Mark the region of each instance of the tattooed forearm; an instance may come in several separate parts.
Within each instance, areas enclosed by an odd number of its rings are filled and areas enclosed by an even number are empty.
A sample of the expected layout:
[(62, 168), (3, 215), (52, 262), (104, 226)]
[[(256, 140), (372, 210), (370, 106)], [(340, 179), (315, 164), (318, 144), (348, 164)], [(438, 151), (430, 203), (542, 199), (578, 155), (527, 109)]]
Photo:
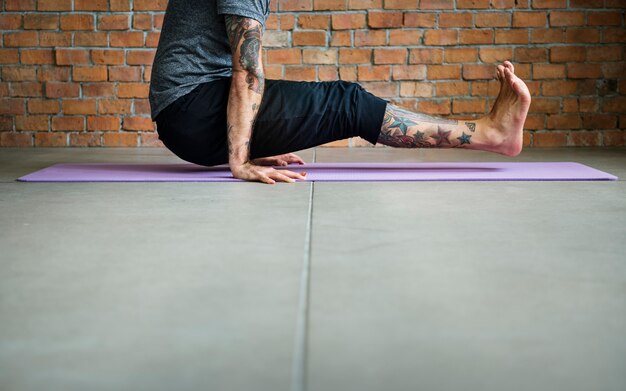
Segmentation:
[(250, 150), (250, 140), (246, 138), (239, 140), (236, 139), (236, 133), (233, 131), (234, 127), (232, 124), (228, 123), (227, 127), (228, 145), (228, 149), (229, 155), (238, 158), (242, 158), (245, 160), (249, 156)]
[(260, 24), (253, 24), (252, 20), (248, 18), (231, 15), (226, 15), (225, 20), (226, 28), (234, 58), (238, 58), (238, 62), (242, 70), (246, 71), (246, 81), (250, 90), (260, 94), (263, 92), (265, 81), (262, 65), (259, 61), (261, 48), (261, 40), (262, 32)]

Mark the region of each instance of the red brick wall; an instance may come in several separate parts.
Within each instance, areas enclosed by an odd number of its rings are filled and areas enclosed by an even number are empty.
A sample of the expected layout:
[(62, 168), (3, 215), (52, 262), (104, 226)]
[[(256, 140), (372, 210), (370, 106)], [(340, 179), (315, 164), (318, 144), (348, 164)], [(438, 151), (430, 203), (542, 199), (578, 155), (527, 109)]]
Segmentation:
[[(272, 0), (272, 11), (265, 38), (267, 77), (300, 80), (355, 80), (374, 93), (402, 106), (425, 113), (466, 118), (486, 113), (496, 97), (499, 84), (493, 79), (495, 63), (512, 59), (520, 76), (527, 81), (534, 98), (526, 125), (525, 144), (535, 146), (595, 145), (602, 146), (626, 145), (626, 38), (624, 0)], [(1, 0), (2, 12), (0, 16), (0, 146), (161, 146), (150, 120), (147, 93), (152, 61), (167, 0)], [(336, 144), (360, 146), (365, 144), (356, 139)]]

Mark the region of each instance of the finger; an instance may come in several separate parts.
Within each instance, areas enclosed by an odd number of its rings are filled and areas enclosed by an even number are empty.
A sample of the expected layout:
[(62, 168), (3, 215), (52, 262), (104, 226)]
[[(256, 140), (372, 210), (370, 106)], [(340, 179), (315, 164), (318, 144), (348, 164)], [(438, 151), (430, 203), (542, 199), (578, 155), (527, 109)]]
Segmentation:
[(271, 174), (271, 177), (276, 180), (279, 181), (291, 183), (295, 182), (295, 179), (290, 178), (289, 176), (285, 175), (280, 172), (276, 171), (276, 172)]
[(295, 179), (304, 180), (306, 175), (306, 173), (298, 173), (291, 171), (284, 170), (280, 172), (284, 173), (283, 174)]
[(276, 183), (273, 179), (268, 176), (262, 175), (259, 176), (259, 181), (260, 181), (267, 184), (274, 184)]
[(278, 166), (287, 166), (289, 164), (288, 161), (284, 160), (278, 160), (277, 163)]

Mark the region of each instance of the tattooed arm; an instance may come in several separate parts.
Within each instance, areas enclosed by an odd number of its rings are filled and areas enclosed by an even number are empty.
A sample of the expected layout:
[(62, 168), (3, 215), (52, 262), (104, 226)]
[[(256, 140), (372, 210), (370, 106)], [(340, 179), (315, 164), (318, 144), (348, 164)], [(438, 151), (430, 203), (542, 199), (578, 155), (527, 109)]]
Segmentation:
[(260, 181), (267, 183), (274, 183), (278, 181), (292, 182), (296, 179), (303, 179), (302, 175), (283, 170), (278, 171), (270, 167), (260, 167), (250, 162), (250, 145), (252, 130), (261, 102), (264, 90), (265, 79), (262, 61), (262, 28), (259, 22), (253, 19), (232, 15), (225, 15), (226, 28), (233, 55), (233, 73), (228, 103), (227, 122), (229, 157), (229, 164), (234, 177), (242, 179)]

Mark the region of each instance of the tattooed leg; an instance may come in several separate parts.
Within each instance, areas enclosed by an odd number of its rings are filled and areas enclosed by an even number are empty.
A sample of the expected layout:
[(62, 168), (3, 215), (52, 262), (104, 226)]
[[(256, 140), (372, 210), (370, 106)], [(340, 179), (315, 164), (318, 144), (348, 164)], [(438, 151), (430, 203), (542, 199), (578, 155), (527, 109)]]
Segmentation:
[(500, 93), (490, 113), (484, 117), (474, 120), (459, 120), (439, 118), (413, 112), (388, 104), (378, 141), (382, 144), (395, 147), (414, 148), (459, 148), (489, 151), (511, 156), (519, 154), (522, 148), (523, 127), (531, 100), (529, 91), (525, 83), (515, 75), (513, 65), (508, 61), (498, 67), (497, 76), (501, 84)]
[(387, 107), (380, 135), (377, 141), (387, 146), (410, 148), (446, 148), (459, 147), (468, 148), (475, 143), (476, 121), (461, 121), (451, 119), (439, 118), (412, 112), (390, 104)]

